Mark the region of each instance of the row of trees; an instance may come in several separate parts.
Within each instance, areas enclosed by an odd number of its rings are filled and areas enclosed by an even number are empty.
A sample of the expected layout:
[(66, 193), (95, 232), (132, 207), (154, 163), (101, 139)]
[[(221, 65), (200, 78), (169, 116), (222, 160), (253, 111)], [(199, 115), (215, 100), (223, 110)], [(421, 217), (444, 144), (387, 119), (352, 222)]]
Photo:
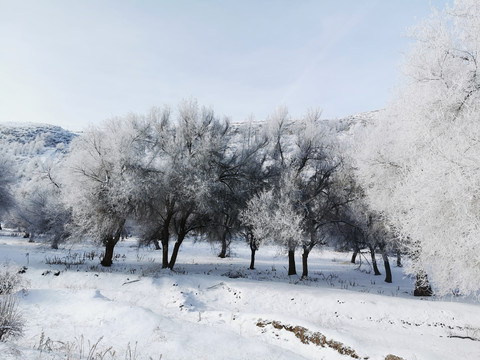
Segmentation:
[[(194, 233), (221, 244), (220, 258), (228, 255), (229, 245), (233, 238), (246, 237), (252, 251), (251, 269), (254, 267), (255, 252), (263, 241), (279, 242), (289, 253), (289, 275), (296, 274), (294, 254), (297, 247), (302, 247), (304, 263), (303, 276), (308, 276), (307, 261), (309, 250), (326, 239), (323, 227), (341, 221), (342, 208), (354, 197), (353, 193), (342, 194), (340, 190), (349, 192), (334, 176), (342, 161), (334, 149), (332, 129), (320, 121), (319, 112), (309, 113), (303, 120), (291, 123), (286, 109), (280, 109), (270, 117), (263, 129), (251, 123), (233, 129), (228, 122), (217, 119), (211, 110), (201, 109), (194, 100), (181, 103), (175, 118), (168, 109), (155, 109), (147, 116), (132, 116), (107, 122), (104, 128), (92, 129), (74, 142), (63, 166), (67, 170), (64, 181), (66, 199), (71, 209), (75, 230), (95, 238), (105, 244), (105, 255), (101, 264), (107, 266), (111, 264), (114, 246), (118, 241), (127, 221), (133, 219), (144, 242), (153, 242), (163, 253), (162, 267), (173, 269), (182, 242), (187, 234)], [(169, 247), (172, 235), (176, 240), (169, 259)]]
[[(31, 237), (36, 233), (49, 235), (54, 247), (66, 239), (94, 239), (106, 247), (101, 265), (111, 266), (115, 247), (127, 227), (146, 244), (152, 243), (163, 253), (162, 267), (173, 269), (182, 243), (187, 235), (194, 235), (220, 244), (220, 257), (228, 256), (230, 241), (244, 238), (251, 249), (251, 269), (255, 267), (255, 253), (264, 242), (276, 243), (288, 253), (290, 275), (296, 274), (295, 253), (300, 248), (302, 252), (302, 277), (308, 277), (308, 256), (313, 247), (333, 241), (347, 248), (358, 248), (368, 243), (374, 256), (375, 248), (382, 248), (386, 260), (387, 249), (377, 246), (371, 222), (365, 214), (366, 206), (356, 213), (362, 194), (353, 177), (353, 172), (338, 135), (342, 132), (337, 123), (321, 120), (319, 111), (308, 112), (303, 119), (292, 121), (285, 108), (280, 108), (263, 123), (249, 123), (233, 126), (226, 120), (219, 120), (210, 109), (200, 108), (195, 100), (182, 102), (175, 113), (167, 108), (155, 108), (147, 115), (130, 115), (109, 120), (99, 127), (92, 127), (72, 142), (66, 155), (29, 165), (16, 192), (16, 209), (11, 212), (10, 221), (29, 232)], [(387, 281), (391, 281), (391, 274), (387, 272)], [(168, 250), (174, 240), (173, 250)]]
[[(127, 224), (132, 224), (144, 242), (151, 242), (163, 250), (163, 266), (173, 269), (181, 244), (190, 233), (222, 244), (220, 256), (227, 256), (232, 239), (244, 237), (251, 248), (251, 269), (254, 265), (256, 251), (266, 242), (278, 243), (288, 254), (290, 275), (296, 273), (295, 252), (302, 250), (303, 276), (308, 276), (308, 255), (314, 247), (335, 239), (336, 244), (357, 253), (364, 248), (369, 249), (375, 267), (375, 251), (380, 249), (385, 264), (386, 281), (392, 281), (388, 256), (389, 251), (408, 254), (407, 270), (417, 276), (416, 295), (431, 295), (427, 274), (434, 282), (438, 293), (472, 294), (478, 291), (480, 280), (480, 243), (477, 238), (480, 225), (480, 122), (480, 78), (479, 65), (480, 37), (480, 6), (476, 0), (455, 0), (453, 6), (435, 14), (411, 32), (418, 41), (406, 60), (404, 81), (389, 106), (366, 124), (322, 121), (318, 112), (308, 112), (303, 119), (292, 122), (286, 109), (279, 109), (262, 124), (249, 123), (232, 127), (227, 121), (216, 118), (211, 110), (199, 107), (195, 101), (183, 102), (175, 113), (167, 109), (154, 109), (146, 116), (133, 115), (108, 121), (100, 127), (92, 128), (72, 142), (68, 154), (61, 160), (36, 166), (36, 175), (23, 175), (22, 184), (13, 196), (8, 185), (12, 178), (8, 161), (0, 162), (0, 207), (3, 211), (16, 201), (15, 222), (30, 231), (51, 234), (55, 244), (67, 238), (93, 238), (105, 245), (104, 266), (111, 265), (114, 248)], [(175, 243), (170, 258), (169, 246), (174, 238)]]

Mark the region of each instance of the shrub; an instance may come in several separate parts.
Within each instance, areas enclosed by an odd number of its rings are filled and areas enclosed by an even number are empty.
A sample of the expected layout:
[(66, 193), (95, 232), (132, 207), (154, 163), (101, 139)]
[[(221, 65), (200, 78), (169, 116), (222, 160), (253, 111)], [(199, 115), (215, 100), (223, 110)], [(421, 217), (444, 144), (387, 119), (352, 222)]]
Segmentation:
[(20, 276), (17, 272), (13, 271), (13, 269), (7, 266), (3, 266), (0, 270), (0, 295), (6, 295), (11, 294), (17, 290), (21, 286), (22, 280)]
[(0, 341), (4, 341), (9, 338), (15, 338), (20, 337), (23, 333), (24, 322), (22, 317), (18, 309), (18, 301), (16, 296), (12, 295), (2, 295), (0, 298)]
[(3, 265), (0, 269), (0, 341), (4, 341), (8, 338), (15, 338), (20, 337), (23, 333), (24, 321), (18, 309), (18, 298), (13, 294), (19, 290), (22, 289), (25, 283), (18, 270), (8, 265)]

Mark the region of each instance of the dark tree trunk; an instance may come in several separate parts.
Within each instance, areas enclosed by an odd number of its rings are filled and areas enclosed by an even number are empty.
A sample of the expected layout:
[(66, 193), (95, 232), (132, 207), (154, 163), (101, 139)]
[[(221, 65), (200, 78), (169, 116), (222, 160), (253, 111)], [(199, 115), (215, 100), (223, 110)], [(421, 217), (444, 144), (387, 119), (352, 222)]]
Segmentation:
[(51, 244), (51, 248), (57, 250), (58, 248), (59, 243), (60, 241), (58, 236), (54, 236), (54, 237)]
[(111, 266), (113, 262), (113, 258), (114, 248), (116, 244), (113, 238), (110, 238), (104, 242), (105, 244), (105, 253), (103, 258), (101, 262), (101, 265), (105, 267), (109, 267)]
[(161, 248), (160, 244), (159, 243), (158, 239), (154, 239), (153, 241), (155, 248), (155, 250), (160, 250)]
[[(174, 247), (169, 264), (169, 270), (173, 270), (178, 255), (179, 249), (187, 234), (187, 229), (186, 231), (185, 225), (182, 220), (182, 223), (181, 228), (177, 236), (177, 240), (174, 245)], [(186, 223), (186, 218), (185, 221)]]
[(184, 236), (178, 235), (177, 241), (175, 242), (173, 251), (171, 257), (168, 267), (171, 270), (173, 270), (178, 255), (179, 249), (184, 239)]
[(250, 270), (254, 270), (255, 268), (255, 257), (256, 249), (255, 247), (251, 247), (251, 259), (249, 268)]
[(226, 258), (227, 256), (227, 244), (225, 236), (223, 236), (221, 242), (221, 250), (218, 256), (220, 258)]
[(392, 283), (392, 276), (390, 264), (387, 255), (384, 255), (384, 261), (385, 271), (386, 273), (385, 282), (390, 283)]
[(162, 268), (168, 268), (168, 267), (169, 262), (168, 257), (169, 239), (167, 238), (162, 238)]
[(351, 259), (351, 263), (355, 264), (356, 262), (356, 258), (358, 254), (359, 250), (357, 249), (355, 249), (352, 255)]
[(432, 296), (433, 292), (429, 284), (428, 278), (426, 273), (422, 271), (418, 273), (417, 272), (416, 278), (414, 294), (414, 296)]
[(289, 266), (288, 271), (288, 275), (295, 275), (297, 274), (295, 264), (295, 250), (289, 250), (288, 253)]
[(389, 261), (387, 251), (386, 253), (385, 249), (383, 244), (380, 248), (380, 249), (382, 252), (382, 256), (384, 263), (385, 271), (386, 273), (385, 282), (390, 283), (392, 283), (392, 276), (391, 269)]
[(310, 251), (311, 250), (305, 247), (304, 247), (302, 255), (302, 274), (301, 278), (304, 279), (308, 278), (308, 256)]
[(374, 269), (374, 275), (381, 275), (380, 271), (379, 271), (376, 259), (375, 253), (375, 249), (373, 246), (369, 246), (371, 256), (373, 271)]
[(173, 270), (175, 264), (177, 259), (178, 254), (180, 247), (184, 240), (186, 236), (191, 229), (187, 229), (187, 223), (188, 219), (192, 213), (192, 211), (185, 211), (187, 212), (183, 212), (179, 222), (178, 227), (176, 225), (177, 238), (176, 243), (175, 241), (174, 247), (169, 264), (169, 270)]
[(396, 263), (397, 267), (401, 267), (403, 266), (401, 260), (401, 252), (397, 250), (396, 257)]
[(251, 257), (249, 269), (252, 270), (256, 269), (255, 268), (255, 254), (258, 249), (257, 243), (256, 243), (254, 235), (252, 233), (248, 233), (247, 236), (251, 253)]
[(118, 242), (122, 233), (125, 222), (125, 220), (124, 220), (122, 221), (121, 221), (119, 226), (117, 230), (113, 236), (110, 234), (105, 238), (103, 242), (105, 246), (105, 253), (103, 258), (101, 262), (101, 265), (107, 267), (111, 266), (113, 262), (113, 258), (114, 248), (115, 246)]
[(162, 253), (162, 268), (168, 268), (169, 266), (169, 262), (168, 251), (169, 249), (170, 225), (173, 215), (173, 211), (168, 213), (167, 217), (165, 219), (161, 233)]
[(218, 256), (220, 258), (225, 258), (229, 255), (227, 253), (228, 251), (228, 245), (227, 236), (227, 232), (228, 231), (224, 230), (221, 240), (221, 251)]

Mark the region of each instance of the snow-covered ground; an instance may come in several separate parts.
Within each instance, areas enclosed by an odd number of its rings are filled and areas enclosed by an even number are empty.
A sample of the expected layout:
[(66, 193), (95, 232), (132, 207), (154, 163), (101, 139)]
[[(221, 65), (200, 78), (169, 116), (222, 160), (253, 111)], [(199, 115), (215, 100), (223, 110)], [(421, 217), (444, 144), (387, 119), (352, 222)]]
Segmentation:
[[(188, 359), (384, 359), (390, 353), (406, 359), (480, 359), (480, 315), (478, 303), (462, 299), (414, 298), (412, 280), (404, 277), (400, 268), (393, 267), (394, 284), (383, 283), (383, 276), (372, 276), (364, 259), (362, 267), (349, 263), (350, 254), (330, 250), (314, 251), (310, 256), (310, 279), (306, 281), (286, 275), (287, 259), (273, 247), (263, 247), (258, 251), (256, 270), (248, 270), (249, 248), (242, 243), (233, 245), (233, 258), (219, 259), (209, 244), (188, 241), (181, 247), (176, 272), (160, 269), (161, 253), (149, 248), (138, 248), (133, 238), (117, 244), (115, 264), (110, 268), (103, 268), (98, 264), (101, 248), (85, 244), (67, 245), (56, 251), (41, 243), (31, 243), (2, 231), (0, 235), (0, 261), (16, 267), (27, 266), (28, 270), (22, 275), (28, 283), (28, 292), (18, 292), (20, 308), (26, 321), (24, 337), (0, 345), (0, 359)], [(84, 263), (77, 265), (49, 264), (59, 263)]]

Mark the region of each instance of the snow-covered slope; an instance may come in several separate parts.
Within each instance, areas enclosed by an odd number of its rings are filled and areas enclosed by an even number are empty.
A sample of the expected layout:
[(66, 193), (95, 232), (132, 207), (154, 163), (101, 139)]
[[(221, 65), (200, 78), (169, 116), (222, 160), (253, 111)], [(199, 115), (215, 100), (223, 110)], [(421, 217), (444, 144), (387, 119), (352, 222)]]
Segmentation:
[[(382, 276), (373, 276), (364, 260), (362, 265), (348, 262), (349, 255), (331, 250), (315, 251), (311, 254), (312, 277), (307, 281), (286, 275), (286, 259), (274, 246), (259, 249), (256, 270), (248, 270), (249, 250), (242, 242), (234, 246), (235, 258), (218, 259), (208, 244), (188, 241), (181, 250), (178, 269), (174, 272), (161, 269), (161, 252), (148, 248), (137, 248), (135, 238), (121, 241), (113, 267), (106, 270), (98, 265), (99, 249), (84, 244), (53, 250), (41, 244), (32, 243), (3, 231), (0, 237), (0, 251), (12, 266), (28, 266), (24, 277), (30, 284), (26, 293), (20, 292), (20, 308), (26, 321), (25, 336), (17, 341), (0, 344), (1, 359), (163, 359), (380, 359), (392, 354), (407, 359), (480, 359), (480, 316), (478, 304), (438, 298), (424, 299), (413, 298), (412, 279), (404, 279), (399, 268), (394, 268), (394, 284), (384, 284)], [(89, 350), (96, 354), (107, 353), (102, 357), (87, 357)]]
[(14, 123), (0, 123), (0, 142), (6, 142), (10, 144), (28, 144), (34, 142), (43, 141), (43, 145), (48, 148), (56, 148), (58, 144), (63, 144), (67, 145), (76, 135), (73, 133), (58, 126), (46, 124), (26, 123), (22, 124)]
[(21, 179), (30, 179), (32, 175), (42, 168), (44, 163), (53, 163), (59, 160), (68, 150), (68, 145), (77, 135), (58, 126), (45, 124), (27, 123), (23, 124), (13, 123), (0, 123), (0, 151), (3, 156), (2, 160), (7, 162), (13, 170), (12, 172), (17, 179), (16, 182), (19, 183)]

